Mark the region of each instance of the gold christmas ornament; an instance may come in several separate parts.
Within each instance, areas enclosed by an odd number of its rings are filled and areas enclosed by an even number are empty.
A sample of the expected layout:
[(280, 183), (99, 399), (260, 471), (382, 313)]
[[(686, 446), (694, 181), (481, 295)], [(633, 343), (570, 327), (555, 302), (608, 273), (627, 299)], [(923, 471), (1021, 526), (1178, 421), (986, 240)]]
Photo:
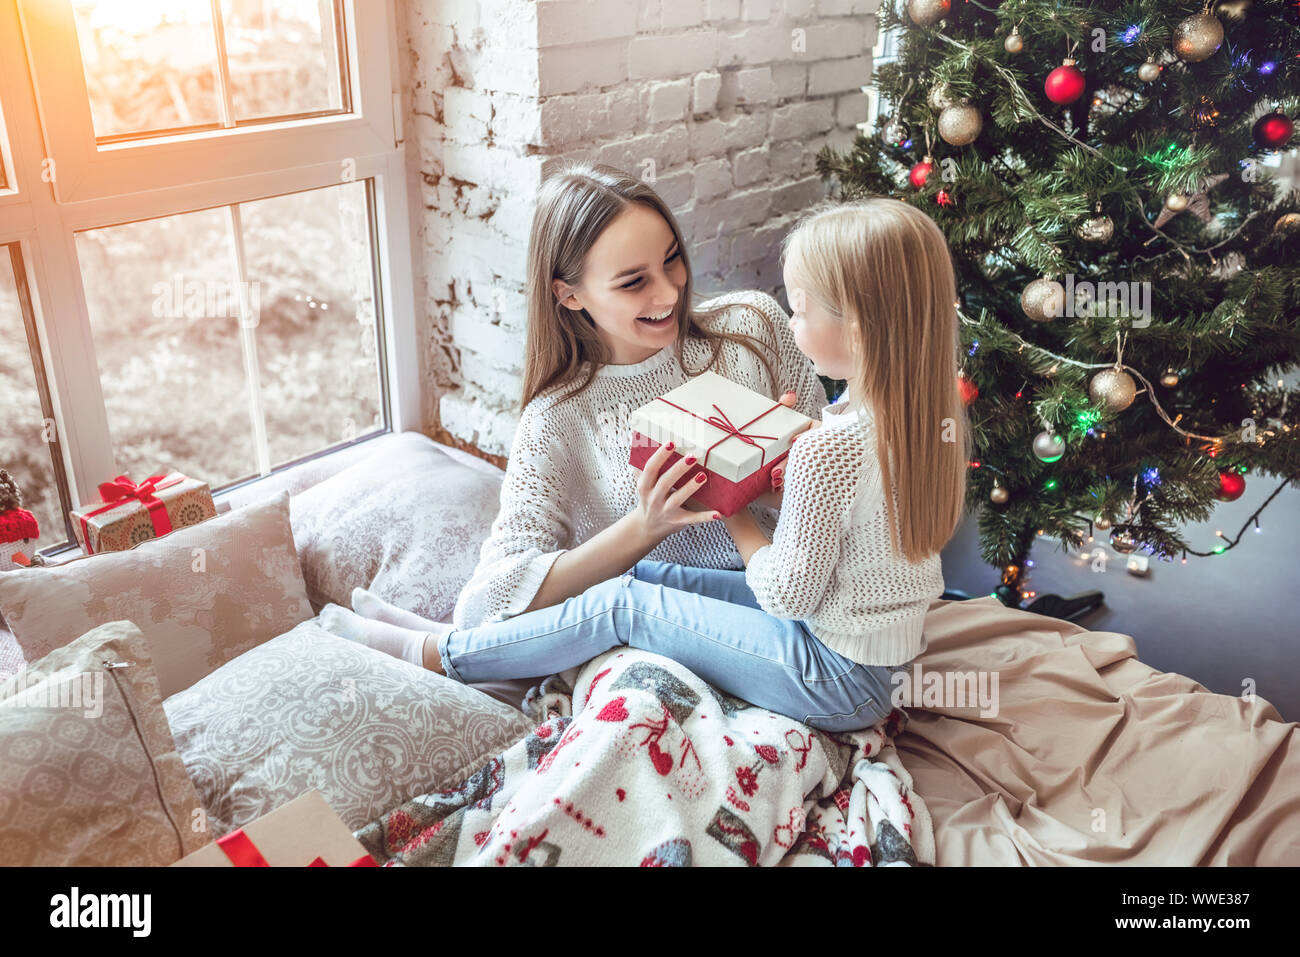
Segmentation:
[(989, 496), (991, 501), (997, 504), (1005, 504), (1009, 499), (1009, 493), (1007, 489), (1001, 486), (995, 478), (994, 485)]
[(1062, 284), (1046, 277), (1032, 281), (1023, 291), (1021, 298), (1022, 309), (1031, 320), (1038, 322), (1047, 322), (1064, 314), (1065, 290)]
[(1094, 522), (1095, 527), (1099, 530), (1108, 530), (1111, 526), (1111, 521), (1103, 515), (1100, 514), (1095, 517)]
[(951, 8), (951, 0), (908, 0), (907, 7), (907, 13), (912, 22), (920, 26), (931, 26), (949, 15)]
[(1164, 204), (1164, 206), (1173, 212), (1181, 212), (1187, 208), (1189, 202), (1189, 198), (1186, 194), (1176, 193), (1167, 197)]
[(1239, 22), (1244, 21), (1252, 4), (1252, 0), (1222, 0), (1214, 5), (1213, 12), (1219, 18), (1233, 22)]
[(1224, 38), (1223, 26), (1217, 18), (1207, 13), (1200, 13), (1186, 18), (1179, 23), (1174, 32), (1172, 46), (1175, 53), (1186, 62), (1200, 62), (1212, 56), (1220, 47)]
[(1171, 388), (1179, 385), (1180, 377), (1176, 371), (1171, 367), (1165, 370), (1159, 381), (1163, 386)]
[(950, 94), (949, 86), (946, 82), (942, 82), (935, 85), (930, 91), (927, 99), (928, 103), (932, 109), (938, 112), (943, 110), (950, 106), (958, 104), (957, 102)]
[(1300, 230), (1300, 213), (1290, 212), (1281, 216), (1275, 223), (1273, 231), (1280, 234), (1290, 234)]
[(978, 109), (968, 104), (954, 104), (943, 109), (938, 119), (938, 131), (941, 138), (952, 145), (959, 146), (967, 145), (977, 138), (982, 129), (982, 115)]
[(1017, 54), (1023, 51), (1024, 45), (1022, 36), (1018, 33), (1018, 29), (1014, 25), (1012, 31), (1004, 41), (1004, 48), (1008, 53)]
[(1083, 221), (1076, 229), (1076, 233), (1079, 237), (1088, 242), (1099, 243), (1106, 243), (1112, 238), (1114, 230), (1114, 223), (1108, 216), (1100, 215)]
[(1161, 75), (1162, 69), (1153, 59), (1149, 59), (1138, 67), (1138, 76), (1141, 81), (1148, 83), (1154, 82)]
[(1104, 405), (1111, 412), (1118, 412), (1124, 410), (1133, 402), (1136, 395), (1136, 386), (1133, 379), (1119, 367), (1103, 370), (1095, 375), (1089, 383), (1089, 394), (1092, 399)]

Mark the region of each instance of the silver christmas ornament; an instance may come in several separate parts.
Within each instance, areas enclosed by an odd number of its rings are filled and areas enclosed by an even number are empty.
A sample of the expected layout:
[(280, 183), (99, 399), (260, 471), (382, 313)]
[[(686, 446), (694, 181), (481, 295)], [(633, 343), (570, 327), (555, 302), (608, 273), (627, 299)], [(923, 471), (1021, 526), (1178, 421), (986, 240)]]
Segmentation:
[(1171, 367), (1165, 370), (1160, 379), (1160, 382), (1163, 386), (1172, 388), (1179, 384), (1180, 378), (1177, 372)]
[(1100, 514), (1095, 517), (1094, 522), (1095, 527), (1099, 530), (1108, 530), (1111, 526), (1111, 521), (1103, 515)]
[(982, 129), (982, 115), (978, 109), (968, 104), (953, 104), (943, 110), (938, 119), (938, 131), (941, 138), (952, 145), (959, 146), (967, 145), (977, 138)]
[(1021, 298), (1022, 309), (1029, 318), (1037, 322), (1046, 322), (1063, 315), (1065, 302), (1065, 289), (1059, 282), (1046, 278), (1042, 278), (1033, 281), (1023, 290)]
[(1004, 41), (1004, 49), (1008, 52), (1014, 54), (1022, 52), (1024, 47), (1023, 38), (1018, 32), (1017, 28), (1013, 27), (1012, 31)]
[(895, 119), (889, 121), (882, 131), (881, 136), (883, 142), (887, 145), (893, 147), (901, 147), (904, 142), (910, 137), (907, 129), (899, 120)]
[(1007, 489), (999, 485), (995, 478), (994, 485), (989, 496), (992, 502), (999, 504), (1003, 504), (1009, 500), (1009, 493)]
[(1138, 71), (1138, 76), (1141, 81), (1148, 83), (1154, 82), (1162, 73), (1161, 67), (1152, 60), (1148, 60), (1139, 66)]
[(1186, 62), (1200, 62), (1212, 56), (1220, 47), (1224, 38), (1223, 26), (1217, 18), (1207, 13), (1200, 13), (1186, 18), (1179, 23), (1174, 32), (1172, 46), (1175, 53)]
[(951, 0), (908, 0), (907, 7), (907, 13), (912, 22), (920, 26), (930, 26), (948, 16), (951, 10)]
[(1110, 537), (1110, 544), (1113, 549), (1121, 554), (1129, 554), (1136, 550), (1137, 546), (1137, 542), (1131, 532), (1127, 528), (1112, 530)]
[(1033, 452), (1035, 456), (1045, 463), (1052, 463), (1058, 460), (1063, 456), (1066, 446), (1065, 440), (1051, 429), (1038, 433), (1033, 442)]
[(1186, 194), (1176, 193), (1167, 197), (1164, 204), (1166, 208), (1174, 212), (1181, 212), (1187, 208), (1189, 202), (1189, 198)]
[(1097, 373), (1089, 383), (1089, 394), (1092, 399), (1102, 404), (1111, 412), (1118, 412), (1124, 410), (1133, 402), (1136, 395), (1136, 387), (1133, 378), (1119, 368), (1109, 368)]

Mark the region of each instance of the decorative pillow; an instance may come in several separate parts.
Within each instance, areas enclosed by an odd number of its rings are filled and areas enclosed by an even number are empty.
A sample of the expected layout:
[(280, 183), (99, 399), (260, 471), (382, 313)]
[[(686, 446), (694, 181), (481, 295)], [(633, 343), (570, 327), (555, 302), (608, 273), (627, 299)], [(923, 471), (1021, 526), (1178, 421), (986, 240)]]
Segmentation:
[(164, 698), (183, 689), (242, 652), (313, 617), (293, 541), (287, 491), (267, 499), (144, 542), (126, 551), (107, 552), (76, 559), (58, 566), (14, 570), (0, 575), (0, 606), (29, 663), (95, 627), (110, 620), (129, 619), (144, 632)]
[(420, 432), (404, 432), (395, 437), (383, 451), (342, 471), (291, 498), (293, 531), (309, 596), (317, 611), (328, 601), (350, 609), (352, 589), (363, 586), (390, 603), (436, 621), (449, 620), (459, 593), (471, 576), (500, 504), (501, 479), (456, 461)]
[(354, 831), (413, 796), (458, 784), (488, 757), (499, 753), (527, 734), (534, 724), (519, 712), (451, 679), (324, 631), (315, 621), (309, 621), (231, 661), (186, 690), (163, 702), (179, 752), (207, 811), (214, 838), (243, 825), (316, 787), (330, 806)]
[(211, 840), (203, 828), (201, 805), (169, 732), (147, 640), (131, 621), (113, 621), (90, 631), (0, 684), (0, 865), (166, 866)]

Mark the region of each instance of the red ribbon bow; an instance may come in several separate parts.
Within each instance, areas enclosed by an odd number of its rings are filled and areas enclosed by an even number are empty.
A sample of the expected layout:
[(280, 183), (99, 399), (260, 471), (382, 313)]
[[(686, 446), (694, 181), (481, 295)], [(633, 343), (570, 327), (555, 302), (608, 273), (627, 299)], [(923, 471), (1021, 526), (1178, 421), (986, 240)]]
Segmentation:
[[(270, 866), (242, 828), (231, 832), (217, 840), (217, 844), (235, 867), (266, 867)], [(348, 867), (375, 867), (379, 866), (370, 855), (366, 854), (350, 863)], [(318, 855), (307, 867), (326, 867), (330, 866)]]
[(99, 483), (98, 490), (102, 501), (108, 503), (101, 507), (87, 512), (80, 516), (84, 542), (88, 554), (93, 554), (88, 518), (120, 506), (129, 500), (137, 500), (146, 506), (149, 511), (156, 538), (171, 532), (173, 527), (164, 502), (154, 495), (155, 491), (183, 482), (184, 475), (163, 483), (164, 474), (152, 475), (138, 485), (125, 474), (121, 474), (109, 482)]
[(660, 396), (658, 399), (723, 431), (725, 435), (706, 449), (700, 466), (707, 469), (708, 457), (712, 450), (729, 438), (735, 437), (760, 450), (760, 468), (765, 462), (766, 450), (753, 439), (765, 439), (776, 440), (776, 436), (748, 434), (743, 431), (755, 422), (779, 408), (784, 408), (782, 403), (777, 403), (740, 427), (736, 427), (716, 403), (712, 405), (719, 415), (705, 418)]

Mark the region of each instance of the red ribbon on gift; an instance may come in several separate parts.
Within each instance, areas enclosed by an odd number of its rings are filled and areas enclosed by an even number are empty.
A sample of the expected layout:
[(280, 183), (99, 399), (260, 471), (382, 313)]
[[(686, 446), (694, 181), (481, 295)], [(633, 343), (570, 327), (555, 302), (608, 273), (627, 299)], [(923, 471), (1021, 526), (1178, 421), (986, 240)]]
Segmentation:
[(767, 439), (776, 440), (776, 436), (747, 434), (743, 430), (775, 410), (786, 407), (779, 402), (740, 427), (736, 427), (716, 403), (712, 405), (719, 415), (705, 418), (660, 396), (657, 400), (662, 401), (727, 433), (705, 451), (701, 465), (707, 469), (708, 458), (711, 451), (727, 439), (735, 437), (760, 450), (760, 468), (765, 462), (765, 450), (753, 439)]
[[(217, 840), (217, 844), (236, 867), (266, 867), (270, 866), (251, 840), (241, 827)], [(348, 867), (375, 867), (379, 866), (370, 855), (366, 854), (349, 864)], [(330, 866), (318, 855), (307, 867), (325, 867)]]
[(130, 499), (137, 500), (146, 506), (149, 511), (156, 538), (173, 531), (173, 527), (164, 502), (154, 495), (155, 491), (180, 483), (184, 480), (184, 475), (163, 483), (164, 474), (152, 475), (138, 485), (123, 473), (109, 482), (99, 484), (98, 488), (101, 500), (107, 503), (103, 507), (84, 513), (80, 518), (85, 546), (88, 554), (93, 554), (88, 518), (120, 506)]

